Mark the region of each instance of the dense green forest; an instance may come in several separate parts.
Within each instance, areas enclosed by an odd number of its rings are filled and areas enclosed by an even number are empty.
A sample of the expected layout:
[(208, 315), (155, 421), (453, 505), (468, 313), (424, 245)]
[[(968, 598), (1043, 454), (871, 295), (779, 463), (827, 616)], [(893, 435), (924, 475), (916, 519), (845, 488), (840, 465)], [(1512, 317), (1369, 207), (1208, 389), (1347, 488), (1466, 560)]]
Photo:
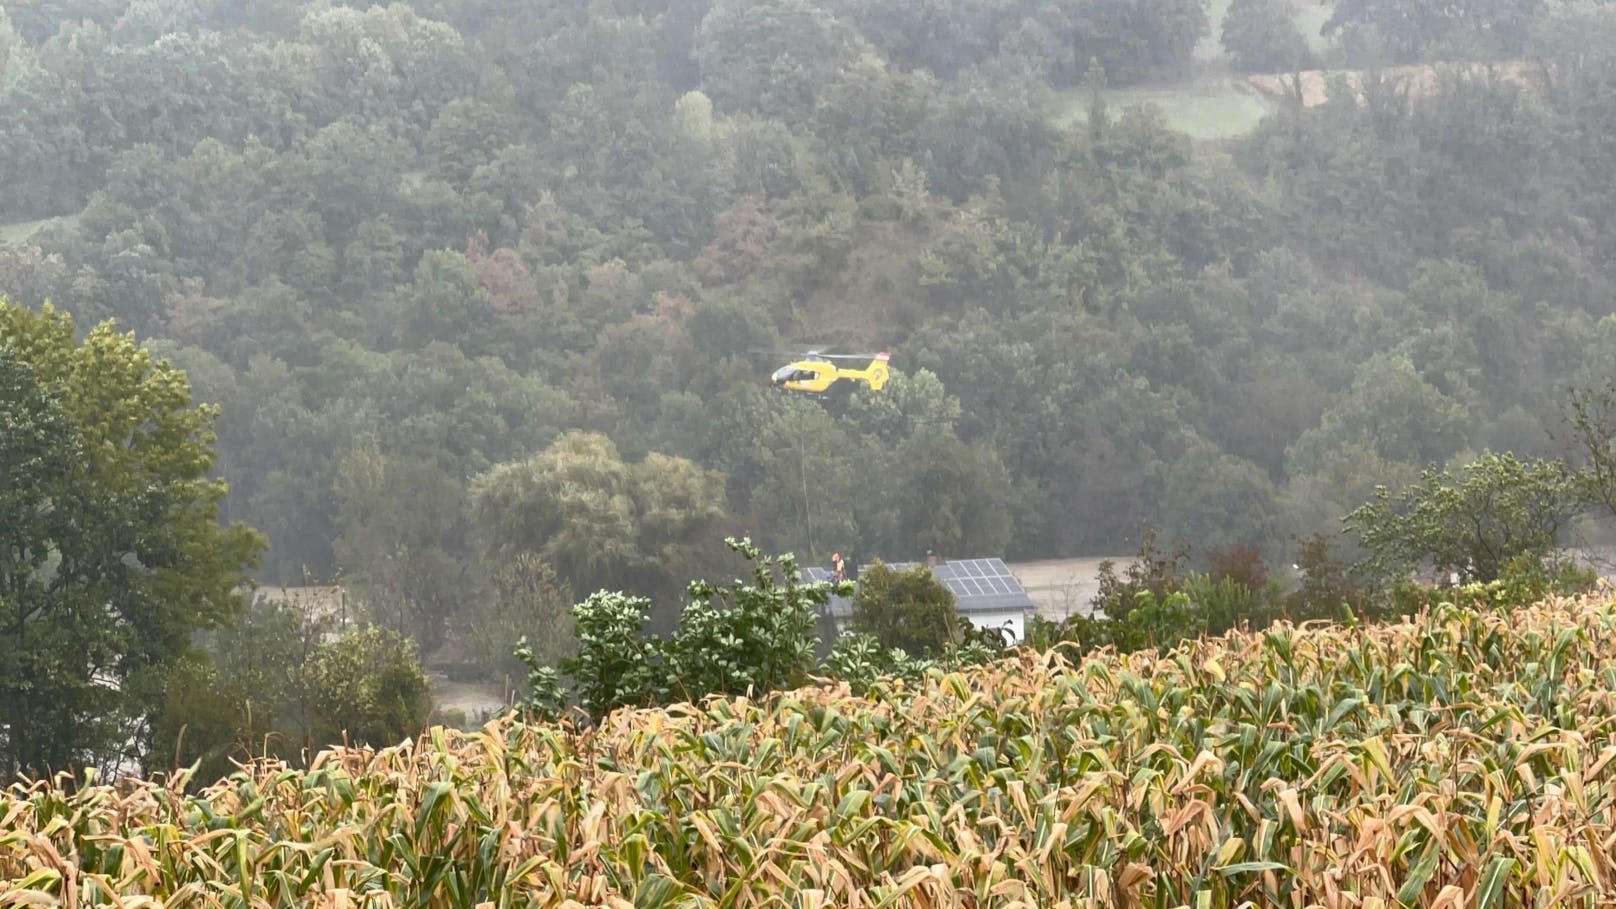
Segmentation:
[[(1339, 0), (1324, 27), (1335, 65), (1369, 68), (1318, 106), (1281, 105), (1249, 136), (1196, 143), (1148, 107), (1111, 108), (1099, 90), (1183, 76), (1200, 41), (1221, 39), (1241, 69), (1318, 63), (1281, 2), (1235, 0), (1219, 31), (1201, 0), (418, 0), (386, 6), (298, 0), (6, 0), (0, 7), (0, 293), (31, 309), (51, 300), (86, 329), (109, 317), (187, 373), (198, 400), (219, 404), (215, 474), (229, 482), (221, 514), (266, 534), (264, 583), (344, 582), (428, 653), (526, 603), (564, 603), (607, 585), (663, 597), (726, 565), (725, 533), (820, 561), (833, 549), (900, 560), (924, 554), (1033, 558), (1130, 551), (1145, 525), (1202, 553), (1248, 545), (1282, 558), (1373, 496), (1487, 449), (1550, 455), (1565, 387), (1599, 385), (1616, 361), (1612, 245), (1616, 243), (1616, 10), (1599, 2)], [(812, 344), (891, 352), (896, 375), (884, 392), (806, 399), (769, 388), (766, 374)], [(1434, 60), (1492, 62), (1419, 91), (1372, 66)], [(1064, 116), (1076, 97), (1093, 97), (1083, 118)]]

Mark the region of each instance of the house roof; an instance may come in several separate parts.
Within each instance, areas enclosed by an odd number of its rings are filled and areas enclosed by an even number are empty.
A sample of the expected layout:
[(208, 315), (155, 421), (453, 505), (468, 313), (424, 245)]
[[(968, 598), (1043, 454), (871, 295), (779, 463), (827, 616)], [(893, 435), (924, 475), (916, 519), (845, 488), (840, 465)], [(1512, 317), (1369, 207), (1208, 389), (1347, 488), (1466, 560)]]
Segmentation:
[[(933, 576), (955, 595), (957, 611), (966, 615), (1007, 612), (1029, 611), (1035, 609), (1035, 604), (1020, 583), (1000, 558), (950, 560), (939, 563), (931, 569)], [(841, 618), (851, 614), (851, 602), (845, 598), (832, 596), (830, 606), (831, 615)], [(830, 580), (830, 571), (817, 566), (804, 568), (805, 579), (813, 581)], [(887, 563), (890, 568), (901, 572), (916, 567), (921, 563)]]

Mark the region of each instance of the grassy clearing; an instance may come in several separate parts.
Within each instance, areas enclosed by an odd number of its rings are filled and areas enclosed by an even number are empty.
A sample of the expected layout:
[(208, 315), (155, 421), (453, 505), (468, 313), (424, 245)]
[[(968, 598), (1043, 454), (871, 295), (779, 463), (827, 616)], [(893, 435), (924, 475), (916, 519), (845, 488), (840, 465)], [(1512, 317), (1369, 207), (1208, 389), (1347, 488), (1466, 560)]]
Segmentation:
[[(1200, 77), (1191, 81), (1156, 87), (1137, 87), (1106, 92), (1107, 102), (1116, 112), (1137, 105), (1152, 105), (1160, 109), (1171, 127), (1196, 139), (1213, 140), (1243, 135), (1253, 129), (1270, 110), (1269, 104), (1252, 91), (1226, 75), (1219, 74)], [(1080, 90), (1068, 93), (1063, 102), (1061, 121), (1062, 126), (1077, 126), (1087, 122), (1088, 93)]]
[(23, 222), (14, 222), (7, 224), (0, 224), (0, 245), (19, 243), (24, 242), (38, 230), (55, 225), (59, 225), (71, 227), (77, 220), (77, 215), (70, 215)]
[[(1161, 109), (1170, 126), (1200, 140), (1218, 140), (1242, 135), (1253, 129), (1272, 109), (1268, 100), (1227, 69), (1227, 58), (1221, 44), (1222, 22), (1232, 0), (1210, 0), (1207, 7), (1210, 29), (1191, 54), (1197, 74), (1190, 78), (1154, 86), (1140, 86), (1106, 92), (1108, 102), (1119, 109), (1134, 105), (1153, 105)], [(1330, 44), (1319, 32), (1332, 13), (1331, 5), (1310, 0), (1293, 0), (1294, 20), (1316, 53), (1324, 53)], [(1063, 126), (1081, 125), (1087, 121), (1088, 92), (1080, 89), (1068, 92), (1062, 100), (1058, 121)]]
[(591, 731), (495, 725), (471, 736), (439, 730), (399, 749), (327, 752), (309, 773), (266, 764), (191, 797), (150, 783), (66, 791), (38, 783), (0, 793), (0, 905), (391, 906), (1162, 906), (1306, 905), (1419, 906), (1610, 905), (1616, 885), (1616, 606), (1608, 596), (1509, 609), (1443, 607), (1405, 623), (1363, 628), (1278, 628), (1200, 642), (1165, 656), (1100, 654), (1076, 666), (1032, 653), (966, 674), (933, 673), (922, 685), (805, 689), (758, 702), (719, 698), (699, 707), (617, 712)]

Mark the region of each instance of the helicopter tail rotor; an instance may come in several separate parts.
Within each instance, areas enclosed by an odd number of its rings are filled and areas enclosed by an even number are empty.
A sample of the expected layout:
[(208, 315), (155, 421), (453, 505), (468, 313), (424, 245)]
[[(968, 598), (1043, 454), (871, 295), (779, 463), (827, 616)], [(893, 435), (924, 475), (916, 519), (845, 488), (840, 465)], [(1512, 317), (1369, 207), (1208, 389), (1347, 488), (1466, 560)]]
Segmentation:
[(873, 391), (880, 391), (890, 377), (888, 364), (890, 357), (889, 352), (881, 352), (874, 357), (869, 367), (865, 370), (868, 386)]

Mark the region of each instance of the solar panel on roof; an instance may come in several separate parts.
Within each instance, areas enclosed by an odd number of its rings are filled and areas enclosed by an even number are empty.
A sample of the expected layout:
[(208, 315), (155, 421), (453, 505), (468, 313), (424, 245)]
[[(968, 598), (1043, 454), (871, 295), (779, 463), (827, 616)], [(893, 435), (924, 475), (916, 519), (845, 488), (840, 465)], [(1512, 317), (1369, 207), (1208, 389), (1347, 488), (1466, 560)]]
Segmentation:
[[(963, 612), (991, 612), (1003, 609), (1030, 608), (1030, 602), (1023, 587), (1001, 559), (961, 559), (938, 564), (933, 569), (933, 576), (948, 588)], [(802, 569), (805, 579), (812, 582), (830, 580), (832, 576), (828, 569), (818, 566), (806, 566)], [(851, 609), (850, 600), (833, 596), (831, 606), (832, 613), (845, 616)], [(924, 563), (895, 562), (887, 564), (893, 571), (907, 571)]]

